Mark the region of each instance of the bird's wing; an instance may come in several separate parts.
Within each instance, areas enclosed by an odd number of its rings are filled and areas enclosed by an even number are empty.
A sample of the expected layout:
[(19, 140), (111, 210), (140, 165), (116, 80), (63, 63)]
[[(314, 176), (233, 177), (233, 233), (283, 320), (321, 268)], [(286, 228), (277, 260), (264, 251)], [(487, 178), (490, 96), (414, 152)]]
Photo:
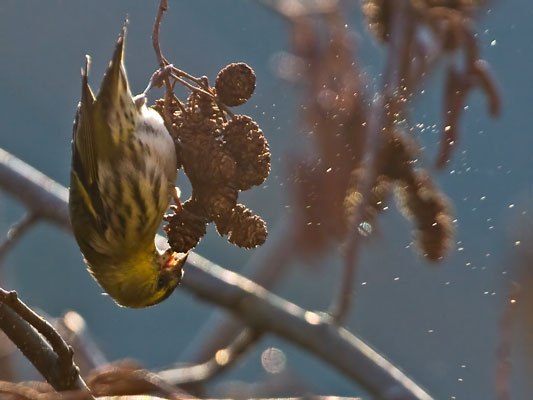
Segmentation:
[(77, 112), (73, 132), (72, 157), (72, 176), (71, 189), (78, 190), (87, 208), (93, 216), (94, 219), (99, 220), (103, 215), (104, 211), (98, 187), (98, 172), (96, 136), (94, 130), (94, 126), (93, 111), (95, 100), (94, 96), (88, 84), (88, 72), (90, 63), (90, 59), (87, 55), (85, 68), (82, 71), (82, 95)]
[(96, 99), (88, 84), (88, 73), (90, 60), (87, 56), (86, 68), (82, 71), (82, 96), (77, 114), (73, 137), (73, 171), (85, 204), (96, 219), (105, 219), (105, 210), (101, 196), (101, 188), (99, 184), (99, 169), (103, 165), (111, 165), (123, 158), (124, 146), (131, 140), (130, 136), (135, 127), (136, 115), (137, 110), (130, 91), (123, 63), (126, 24), (123, 29), (117, 41), (111, 62), (108, 67)]
[(124, 27), (117, 41), (112, 59), (105, 74), (102, 84), (96, 97), (94, 111), (96, 124), (94, 132), (99, 135), (97, 143), (98, 149), (98, 155), (112, 159), (116, 158), (117, 154), (114, 151), (120, 152), (123, 148), (124, 143), (128, 142), (135, 127), (137, 110), (129, 86), (125, 69), (123, 64), (126, 28), (126, 24)]

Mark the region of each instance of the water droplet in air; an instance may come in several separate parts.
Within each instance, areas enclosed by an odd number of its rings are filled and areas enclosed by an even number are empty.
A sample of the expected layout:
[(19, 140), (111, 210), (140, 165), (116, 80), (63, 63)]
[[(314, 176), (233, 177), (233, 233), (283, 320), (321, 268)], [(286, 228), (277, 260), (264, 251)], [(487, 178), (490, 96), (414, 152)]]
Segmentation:
[(358, 228), (359, 232), (362, 236), (369, 236), (372, 232), (372, 225), (365, 221), (364, 221), (362, 222), (361, 222)]

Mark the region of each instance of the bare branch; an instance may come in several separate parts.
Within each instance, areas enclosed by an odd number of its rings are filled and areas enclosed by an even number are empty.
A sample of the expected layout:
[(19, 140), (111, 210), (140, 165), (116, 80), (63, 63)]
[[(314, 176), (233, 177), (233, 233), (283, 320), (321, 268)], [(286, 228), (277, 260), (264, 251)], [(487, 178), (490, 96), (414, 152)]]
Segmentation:
[(161, 21), (164, 13), (168, 10), (168, 5), (167, 0), (161, 0), (159, 5), (158, 10), (154, 24), (152, 36), (152, 44), (157, 57), (160, 68), (164, 68), (165, 66), (169, 64), (162, 54), (160, 46), (160, 42), (159, 38)]
[(262, 335), (249, 329), (244, 329), (230, 345), (223, 349), (218, 350), (213, 358), (202, 364), (183, 367), (178, 367), (157, 372), (158, 375), (170, 384), (180, 386), (184, 385), (199, 384), (219, 375), (237, 362), (248, 349), (259, 340)]
[(85, 384), (79, 375), (77, 367), (72, 363), (72, 351), (70, 347), (48, 322), (35, 313), (20, 300), (15, 292), (10, 292), (0, 289), (0, 327), (19, 349), (30, 361), (45, 378), (57, 391), (77, 389), (87, 389)]
[(370, 198), (371, 190), (376, 181), (378, 160), (377, 154), (383, 140), (384, 132), (392, 128), (394, 121), (401, 112), (399, 99), (404, 95), (409, 74), (408, 64), (411, 58), (411, 47), (413, 43), (414, 31), (413, 17), (410, 3), (404, 0), (398, 0), (390, 3), (393, 9), (391, 13), (392, 25), (389, 46), (388, 59), (383, 84), (383, 94), (374, 103), (370, 113), (370, 120), (364, 154), (364, 172), (357, 189), (363, 198), (357, 208), (348, 234), (344, 258), (344, 273), (338, 297), (331, 313), (337, 323), (342, 324), (347, 315), (354, 292), (354, 286), (358, 252), (361, 240), (359, 227), (363, 220)]
[(11, 226), (6, 236), (6, 239), (0, 245), (0, 263), (8, 252), (19, 239), (37, 222), (39, 218), (36, 214), (32, 213), (28, 213), (20, 220), (16, 223)]
[(30, 212), (55, 224), (68, 231), (71, 231), (70, 223), (67, 204), (68, 200), (68, 190), (42, 173), (11, 154), (0, 148), (0, 188), (14, 197), (28, 208)]
[[(5, 304), (0, 304), (0, 327), (6, 334), (17, 346), (43, 376), (47, 373), (48, 377), (45, 377), (50, 383), (58, 380), (55, 376), (51, 376), (56, 370), (56, 365), (58, 357), (48, 343), (32, 328), (30, 324), (25, 321), (15, 312), (11, 308)], [(25, 332), (25, 335), (21, 335), (21, 332)]]

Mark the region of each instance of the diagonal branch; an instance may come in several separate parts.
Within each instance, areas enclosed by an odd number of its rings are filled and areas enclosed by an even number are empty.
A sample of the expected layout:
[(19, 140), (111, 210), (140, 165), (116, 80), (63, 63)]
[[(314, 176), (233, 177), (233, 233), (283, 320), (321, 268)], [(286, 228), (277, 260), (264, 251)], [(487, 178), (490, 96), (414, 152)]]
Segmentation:
[(68, 199), (68, 190), (39, 171), (4, 150), (0, 148), (0, 170), (1, 182), (0, 187), (6, 192), (14, 197), (28, 208), (31, 213), (61, 227), (67, 231), (71, 231), (68, 209), (67, 205)]
[[(230, 310), (255, 331), (277, 335), (315, 355), (359, 384), (380, 399), (430, 400), (433, 398), (396, 367), (361, 340), (345, 329), (337, 327), (319, 314), (306, 310), (275, 295), (253, 282), (233, 272), (226, 270), (195, 253), (190, 253), (182, 286), (203, 300)], [(67, 229), (69, 222), (66, 189), (7, 152), (0, 150), (0, 187), (17, 198), (31, 210), (38, 210), (37, 205), (44, 201), (57, 207), (55, 212), (45, 214), (46, 218)], [(46, 182), (46, 187), (42, 186), (40, 182)]]

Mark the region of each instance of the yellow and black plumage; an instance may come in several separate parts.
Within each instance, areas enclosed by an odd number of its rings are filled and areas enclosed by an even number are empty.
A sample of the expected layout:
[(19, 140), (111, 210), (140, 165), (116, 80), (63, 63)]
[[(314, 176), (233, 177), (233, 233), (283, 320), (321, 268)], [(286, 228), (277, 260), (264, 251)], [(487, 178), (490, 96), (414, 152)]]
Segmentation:
[(170, 295), (181, 279), (183, 266), (187, 255), (180, 257), (170, 251), (162, 252), (155, 247), (154, 239), (171, 199), (175, 195), (176, 165), (176, 155), (173, 141), (158, 113), (145, 105), (146, 99), (144, 95), (133, 97), (130, 91), (123, 63), (125, 26), (116, 45), (115, 50), (99, 91), (95, 98), (88, 84), (89, 56), (82, 74), (82, 95), (74, 125), (69, 209), (74, 234), (87, 263), (89, 271), (102, 287), (119, 305), (137, 308), (149, 306), (160, 302)]

